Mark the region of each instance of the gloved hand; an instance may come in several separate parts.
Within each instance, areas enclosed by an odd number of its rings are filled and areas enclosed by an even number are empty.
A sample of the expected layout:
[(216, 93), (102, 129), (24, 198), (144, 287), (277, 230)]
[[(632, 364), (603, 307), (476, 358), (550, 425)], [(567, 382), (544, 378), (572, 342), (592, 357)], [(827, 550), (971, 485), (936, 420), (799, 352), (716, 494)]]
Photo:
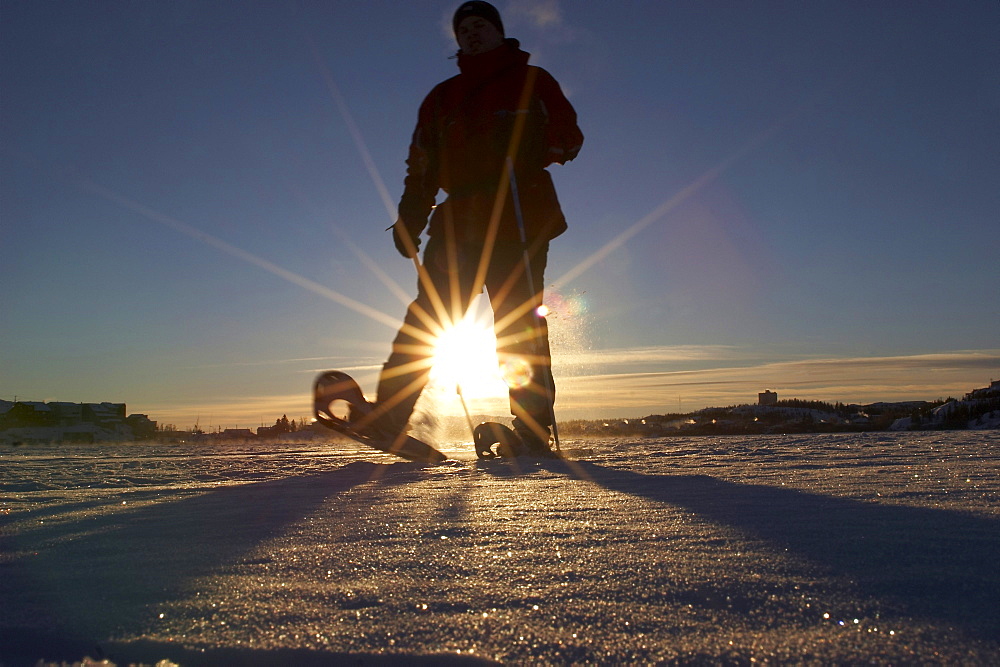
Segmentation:
[[(393, 240), (397, 251), (404, 257), (409, 259), (416, 257), (421, 243), (419, 234), (415, 235), (410, 232), (408, 228), (402, 220), (397, 220), (392, 228)], [(413, 243), (411, 247), (407, 242), (407, 238)]]

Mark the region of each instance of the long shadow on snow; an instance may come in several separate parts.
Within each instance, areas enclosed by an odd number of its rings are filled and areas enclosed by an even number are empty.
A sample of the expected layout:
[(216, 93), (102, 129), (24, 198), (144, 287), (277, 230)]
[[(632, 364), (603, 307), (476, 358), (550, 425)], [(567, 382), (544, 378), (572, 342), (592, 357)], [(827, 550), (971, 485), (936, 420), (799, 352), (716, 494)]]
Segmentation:
[[(0, 664), (33, 664), (38, 660), (78, 660), (110, 636), (148, 628), (158, 604), (178, 597), (193, 578), (205, 576), (234, 561), (268, 539), (280, 536), (287, 527), (313, 512), (329, 498), (373, 479), (391, 485), (407, 483), (420, 464), (396, 463), (389, 465), (355, 462), (326, 473), (220, 487), (209, 492), (175, 501), (167, 500), (133, 511), (104, 514), (2, 537), (0, 551), (15, 555), (0, 566), (0, 598), (19, 613), (3, 615), (10, 620), (0, 630)], [(42, 624), (46, 631), (33, 630)]]
[(935, 618), (961, 627), (982, 638), (995, 640), (1000, 634), (1000, 572), (997, 568), (997, 556), (1000, 552), (1000, 521), (957, 511), (866, 502), (779, 487), (737, 483), (701, 475), (649, 475), (576, 461), (568, 463), (543, 464), (546, 469), (596, 483), (608, 489), (688, 509), (709, 520), (733, 527), (769, 541), (857, 581), (865, 592), (898, 602), (910, 616)]

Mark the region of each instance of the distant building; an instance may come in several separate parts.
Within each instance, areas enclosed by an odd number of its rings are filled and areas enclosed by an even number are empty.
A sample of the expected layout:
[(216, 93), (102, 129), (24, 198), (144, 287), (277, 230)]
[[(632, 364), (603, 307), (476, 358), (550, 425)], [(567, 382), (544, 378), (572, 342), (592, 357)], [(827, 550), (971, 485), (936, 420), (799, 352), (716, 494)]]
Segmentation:
[(153, 420), (149, 419), (148, 415), (142, 414), (131, 414), (125, 420), (127, 425), (131, 428), (134, 435), (137, 439), (154, 438), (157, 433), (157, 422)]
[[(78, 404), (63, 402), (50, 403), (29, 401), (8, 402), (3, 400), (0, 404), (0, 430), (4, 440), (19, 442), (50, 442), (69, 441), (74, 442), (121, 441), (133, 439), (137, 435), (126, 422), (126, 407), (124, 403), (88, 403)], [(147, 419), (135, 421), (145, 431), (142, 435), (155, 436), (155, 423)]]
[(227, 428), (222, 431), (221, 437), (225, 439), (229, 439), (244, 438), (251, 439), (255, 437), (255, 434), (248, 428)]
[(47, 426), (51, 424), (53, 417), (53, 410), (43, 402), (29, 402), (21, 401), (15, 403), (7, 410), (3, 414), (0, 428)]
[(84, 403), (81, 407), (82, 417), (83, 421), (97, 424), (105, 426), (120, 424), (124, 423), (126, 416), (126, 405), (123, 403), (119, 404), (107, 402), (100, 403)]
[(777, 405), (778, 399), (778, 394), (767, 389), (766, 391), (758, 394), (759, 406), (773, 406)]
[(989, 387), (975, 390), (971, 392), (967, 395), (967, 399), (983, 399), (1000, 396), (1000, 381), (991, 380), (991, 383)]
[(67, 426), (77, 424), (83, 421), (83, 404), (63, 402), (53, 402), (48, 404), (52, 410), (55, 421), (62, 426)]

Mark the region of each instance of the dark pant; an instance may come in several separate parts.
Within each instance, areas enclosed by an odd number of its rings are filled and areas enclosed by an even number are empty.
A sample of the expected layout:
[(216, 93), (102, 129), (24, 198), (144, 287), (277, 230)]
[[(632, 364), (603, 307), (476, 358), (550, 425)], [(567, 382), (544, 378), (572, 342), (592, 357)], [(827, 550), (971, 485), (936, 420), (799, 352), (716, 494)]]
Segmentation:
[(436, 332), (461, 320), (475, 296), (486, 286), (493, 311), (500, 363), (508, 370), (520, 368), (520, 382), (508, 380), (511, 413), (533, 428), (550, 426), (555, 389), (551, 374), (551, 363), (546, 322), (536, 309), (541, 305), (548, 246), (546, 241), (529, 247), (532, 286), (525, 271), (524, 250), (520, 243), (497, 242), (485, 268), (480, 269), (482, 246), (447, 243), (444, 238), (432, 237), (427, 244), (417, 298), (411, 303), (379, 380), (376, 415), (383, 424), (398, 431), (404, 428), (428, 379)]

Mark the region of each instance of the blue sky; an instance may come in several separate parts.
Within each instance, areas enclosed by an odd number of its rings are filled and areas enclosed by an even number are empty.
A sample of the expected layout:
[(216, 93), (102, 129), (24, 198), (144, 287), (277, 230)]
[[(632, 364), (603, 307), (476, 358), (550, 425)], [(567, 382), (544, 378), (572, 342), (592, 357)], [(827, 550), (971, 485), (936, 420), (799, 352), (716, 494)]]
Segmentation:
[[(546, 281), (551, 288), (560, 418), (631, 416), (753, 401), (767, 387), (786, 397), (852, 402), (935, 398), (960, 394), (1000, 377), (1000, 41), (1000, 5), (995, 2), (515, 2), (498, 2), (509, 35), (558, 79), (578, 112), (587, 143), (576, 162), (552, 170), (571, 229), (553, 244)], [(385, 228), (400, 194), (406, 151), (419, 103), (433, 85), (456, 72), (449, 24), (455, 2), (2, 2), (0, 20), (0, 399), (124, 402), (162, 422), (247, 427), (310, 414), (308, 391), (316, 370), (351, 368), (369, 391), (415, 284), (413, 265), (397, 256)]]

